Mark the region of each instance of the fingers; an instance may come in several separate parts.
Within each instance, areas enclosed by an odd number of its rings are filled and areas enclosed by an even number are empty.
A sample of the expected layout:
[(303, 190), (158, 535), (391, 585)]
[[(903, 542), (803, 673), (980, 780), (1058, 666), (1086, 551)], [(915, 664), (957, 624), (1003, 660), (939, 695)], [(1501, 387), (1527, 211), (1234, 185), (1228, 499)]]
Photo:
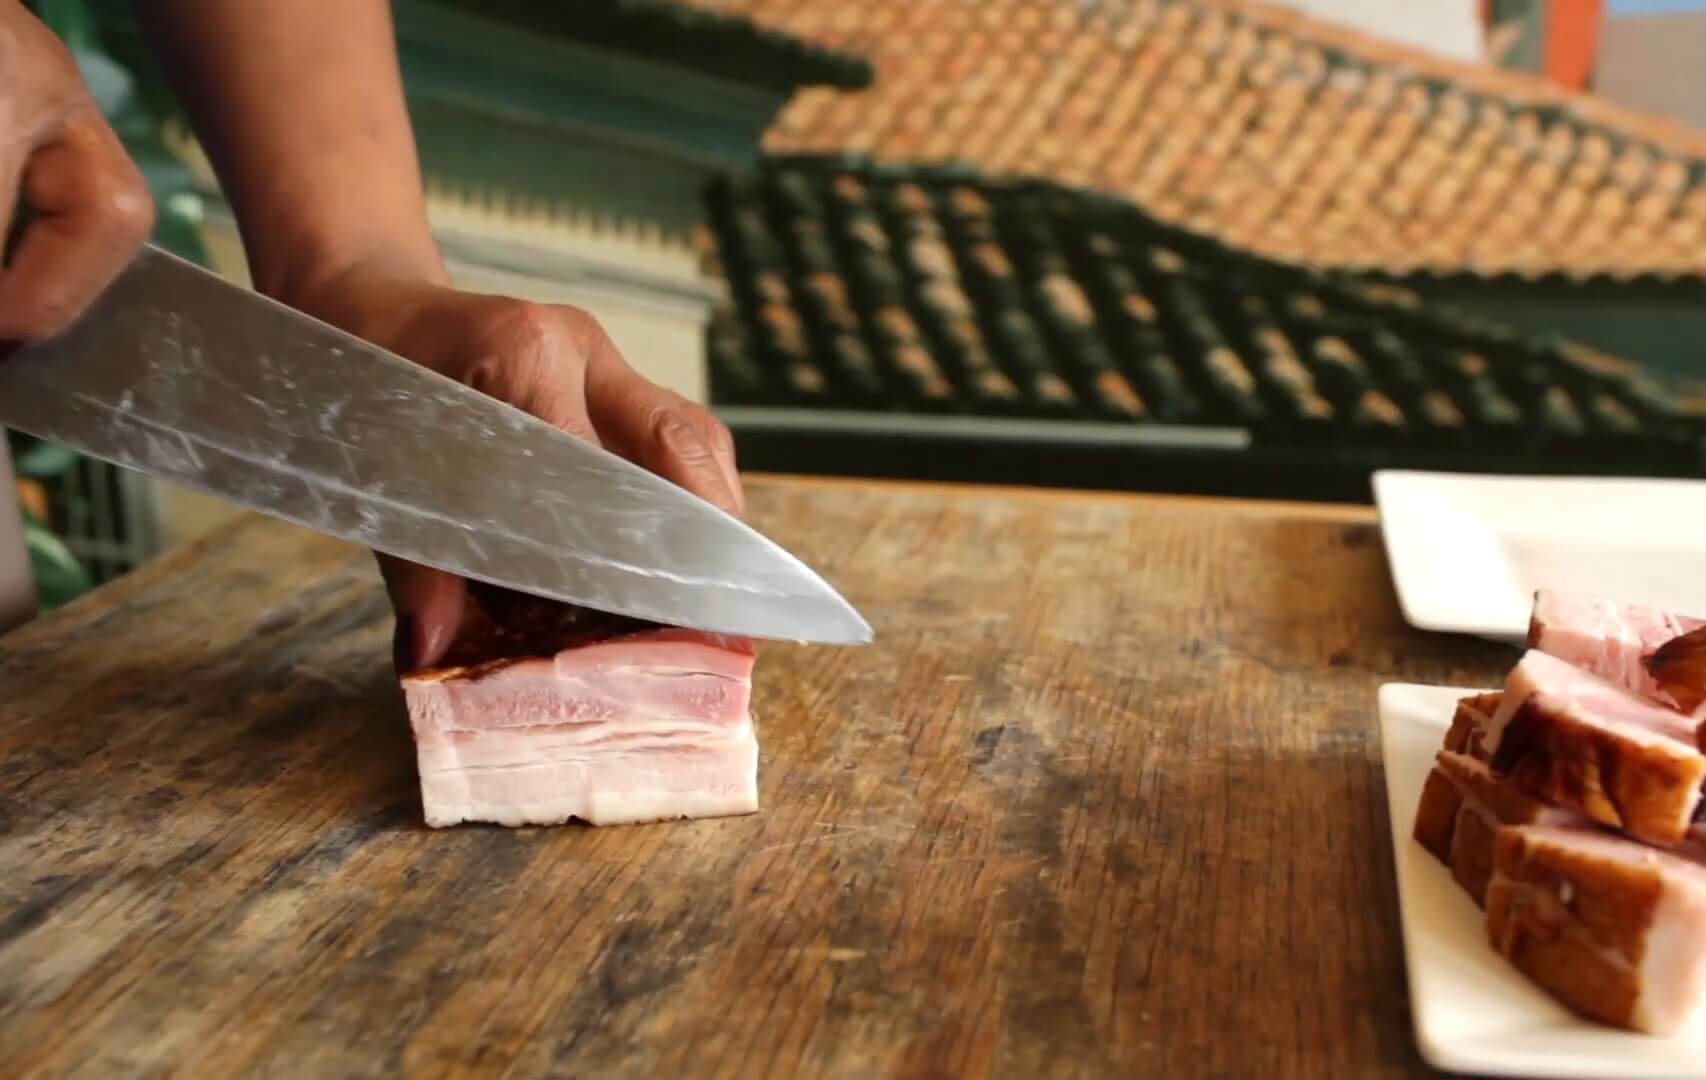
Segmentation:
[(599, 445), (600, 437), (589, 415), (582, 369), (584, 362), (583, 345), (555, 308), (516, 300), (490, 297), (480, 333), (480, 354), (460, 373), (463, 380), (476, 389), (507, 402), (577, 437)]
[(464, 615), (466, 583), (457, 576), (380, 554), (377, 558), (396, 616), (393, 646), (395, 668), (399, 675), (437, 665), (454, 640)]
[(728, 451), (712, 440), (709, 415), (672, 392), (653, 383), (629, 369), (612, 366), (588, 384), (588, 404), (595, 423), (609, 446), (650, 470), (734, 514), (743, 512), (740, 488)]
[(704, 408), (634, 372), (596, 322), (582, 312), (570, 312), (585, 324), (580, 332), (586, 355), (585, 398), (590, 418), (604, 443), (615, 451), (737, 516), (745, 511), (744, 495), (736, 467), (733, 441), (726, 427)]
[(153, 228), (154, 208), (143, 177), (92, 104), (78, 107), (49, 141), (35, 148), (23, 163), (18, 195), (31, 213), (0, 277), (0, 341), (33, 341), (54, 336), (67, 328), (128, 263)]
[(22, 220), (14, 222), (14, 215), (19, 208), (19, 194), (24, 166), (34, 147), (18, 133), (0, 133), (0, 257), (14, 247), (14, 230), (22, 227)]

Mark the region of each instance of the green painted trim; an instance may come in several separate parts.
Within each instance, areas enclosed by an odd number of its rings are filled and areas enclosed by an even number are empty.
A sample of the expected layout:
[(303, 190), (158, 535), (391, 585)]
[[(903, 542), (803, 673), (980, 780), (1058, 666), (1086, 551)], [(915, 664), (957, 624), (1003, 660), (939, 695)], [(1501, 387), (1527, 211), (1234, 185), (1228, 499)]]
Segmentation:
[(518, 126), (478, 113), (431, 101), (413, 101), (410, 106), (416, 117), (416, 138), (424, 170), (430, 181), (487, 201), (575, 208), (654, 223), (672, 235), (684, 235), (702, 219), (700, 195), (708, 171), (694, 164), (652, 156), (592, 140), (563, 139), (558, 133)]
[(410, 99), (483, 113), (506, 124), (539, 128), (576, 141), (592, 138), (618, 143), (659, 158), (675, 158), (708, 169), (750, 169), (760, 136), (788, 99), (785, 92), (757, 88), (628, 55), (549, 38), (425, 0), (396, 0), (399, 48)]
[(1658, 382), (1706, 379), (1706, 285), (1692, 281), (1664, 283), (1597, 281), (1574, 283), (1552, 280), (1460, 278), (1398, 281), (1436, 310), (1455, 310), (1498, 321), (1524, 333), (1565, 338), (1632, 362)]
[(746, 16), (673, 0), (439, 0), (494, 21), (510, 24), (551, 38), (575, 40), (602, 50), (648, 57), (672, 66), (789, 93), (803, 86), (819, 85), (862, 90), (874, 81), (874, 68), (866, 58), (784, 32)]

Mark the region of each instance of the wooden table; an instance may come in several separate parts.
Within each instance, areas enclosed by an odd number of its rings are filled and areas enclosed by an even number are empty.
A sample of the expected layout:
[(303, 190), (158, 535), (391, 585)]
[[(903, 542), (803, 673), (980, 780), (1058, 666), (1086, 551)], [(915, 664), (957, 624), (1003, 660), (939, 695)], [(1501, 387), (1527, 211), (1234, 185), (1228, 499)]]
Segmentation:
[(1376, 527), (1367, 511), (1110, 496), (754, 480), (754, 521), (842, 586), (879, 630), (868, 649), (768, 647), (756, 678), (763, 812), (744, 818), (646, 827), (428, 830), (421, 825), (410, 739), (389, 664), (389, 612), (368, 555), (265, 519), (247, 519), (0, 641), (0, 1075), (536, 1076), (1373, 1076), (1425, 1074), (1411, 1037), (1373, 694), (1389, 678), (1485, 685), (1507, 659), (1496, 647), (1409, 631), (1396, 608)]

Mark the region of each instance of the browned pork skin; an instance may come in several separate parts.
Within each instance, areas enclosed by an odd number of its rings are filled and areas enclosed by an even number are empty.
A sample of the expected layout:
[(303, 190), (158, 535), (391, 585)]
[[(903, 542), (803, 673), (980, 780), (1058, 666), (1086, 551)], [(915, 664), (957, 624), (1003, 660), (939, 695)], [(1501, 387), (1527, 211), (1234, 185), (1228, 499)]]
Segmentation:
[(1518, 970), (1569, 1008), (1592, 1019), (1646, 1033), (1668, 1036), (1700, 1020), (1706, 996), (1706, 928), (1706, 869), (1689, 848), (1680, 853), (1662, 851), (1601, 831), (1533, 825), (1500, 828), (1494, 847), (1494, 872), (1485, 896), (1489, 940)]
[[(1697, 716), (1706, 702), (1706, 627), (1701, 627), (1670, 640), (1644, 659), (1645, 668), (1655, 685), (1684, 711)], [(1702, 745), (1706, 747), (1706, 723), (1699, 728)]]
[(1418, 842), (1451, 870), (1453, 878), (1477, 904), (1482, 904), (1492, 871), (1494, 838), (1500, 825), (1535, 824), (1582, 827), (1592, 826), (1590, 820), (1575, 811), (1554, 807), (1528, 795), (1493, 774), (1485, 762), (1448, 750), (1441, 750), (1427, 780), (1418, 806), (1414, 834)]
[(1444, 749), (1485, 761), (1487, 756), (1483, 737), (1502, 700), (1502, 692), (1495, 691), (1487, 693), (1467, 696), (1459, 700), (1455, 710), (1453, 720), (1444, 741)]
[(1639, 698), (1620, 687), (1548, 654), (1531, 649), (1509, 674), (1502, 699), (1483, 736), (1493, 770), (1539, 800), (1578, 811), (1607, 826), (1621, 829), (1648, 843), (1672, 846), (1685, 838), (1701, 800), (1701, 785), (1706, 779), (1706, 757), (1695, 744), (1693, 724), (1677, 712)]

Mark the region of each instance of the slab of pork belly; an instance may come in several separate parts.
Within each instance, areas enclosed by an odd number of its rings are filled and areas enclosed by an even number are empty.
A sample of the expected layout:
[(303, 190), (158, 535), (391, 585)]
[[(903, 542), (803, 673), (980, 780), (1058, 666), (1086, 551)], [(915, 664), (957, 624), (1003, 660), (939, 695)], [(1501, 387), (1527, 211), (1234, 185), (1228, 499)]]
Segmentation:
[(1493, 773), (1485, 762), (1460, 753), (1442, 749), (1424, 785), (1415, 820), (1414, 836), (1423, 846), (1451, 870), (1453, 878), (1477, 904), (1482, 904), (1493, 867), (1493, 845), (1498, 828), (1504, 825), (1541, 824), (1590, 828), (1592, 821), (1574, 810), (1553, 806), (1531, 796)]
[(1509, 673), (1501, 700), (1483, 735), (1493, 771), (1509, 778), (1516, 787), (1544, 801), (1575, 810), (1650, 843), (1673, 844), (1684, 840), (1701, 800), (1701, 785), (1706, 779), (1706, 758), (1695, 744), (1694, 725), (1679, 713), (1639, 698), (1607, 680), (1538, 650), (1529, 650)]
[(1571, 1009), (1604, 1023), (1664, 1036), (1701, 1022), (1706, 1009), (1706, 870), (1693, 850), (1661, 851), (1603, 831), (1537, 826), (1501, 828), (1494, 847), (1494, 873), (1486, 894), (1487, 929), (1491, 944), (1527, 977)]
[(1654, 654), (1674, 640), (1706, 626), (1706, 620), (1680, 615), (1647, 606), (1621, 604), (1601, 598), (1545, 590), (1537, 591), (1528, 630), (1528, 646), (1562, 659), (1638, 694), (1698, 717), (1706, 694), (1706, 680), (1680, 672), (1683, 678), (1660, 679), (1649, 667)]
[(1467, 696), (1458, 701), (1451, 724), (1444, 741), (1444, 749), (1485, 761), (1488, 755), (1484, 743), (1484, 735), (1502, 700), (1502, 692), (1492, 692)]
[(435, 828), (474, 820), (505, 825), (557, 824), (573, 818), (600, 825), (745, 814), (757, 810), (757, 746), (748, 711), (754, 650), (748, 641), (642, 623), (563, 607), (500, 601), (487, 593), (442, 667), (406, 675), (402, 682), (416, 744), (426, 821)]

